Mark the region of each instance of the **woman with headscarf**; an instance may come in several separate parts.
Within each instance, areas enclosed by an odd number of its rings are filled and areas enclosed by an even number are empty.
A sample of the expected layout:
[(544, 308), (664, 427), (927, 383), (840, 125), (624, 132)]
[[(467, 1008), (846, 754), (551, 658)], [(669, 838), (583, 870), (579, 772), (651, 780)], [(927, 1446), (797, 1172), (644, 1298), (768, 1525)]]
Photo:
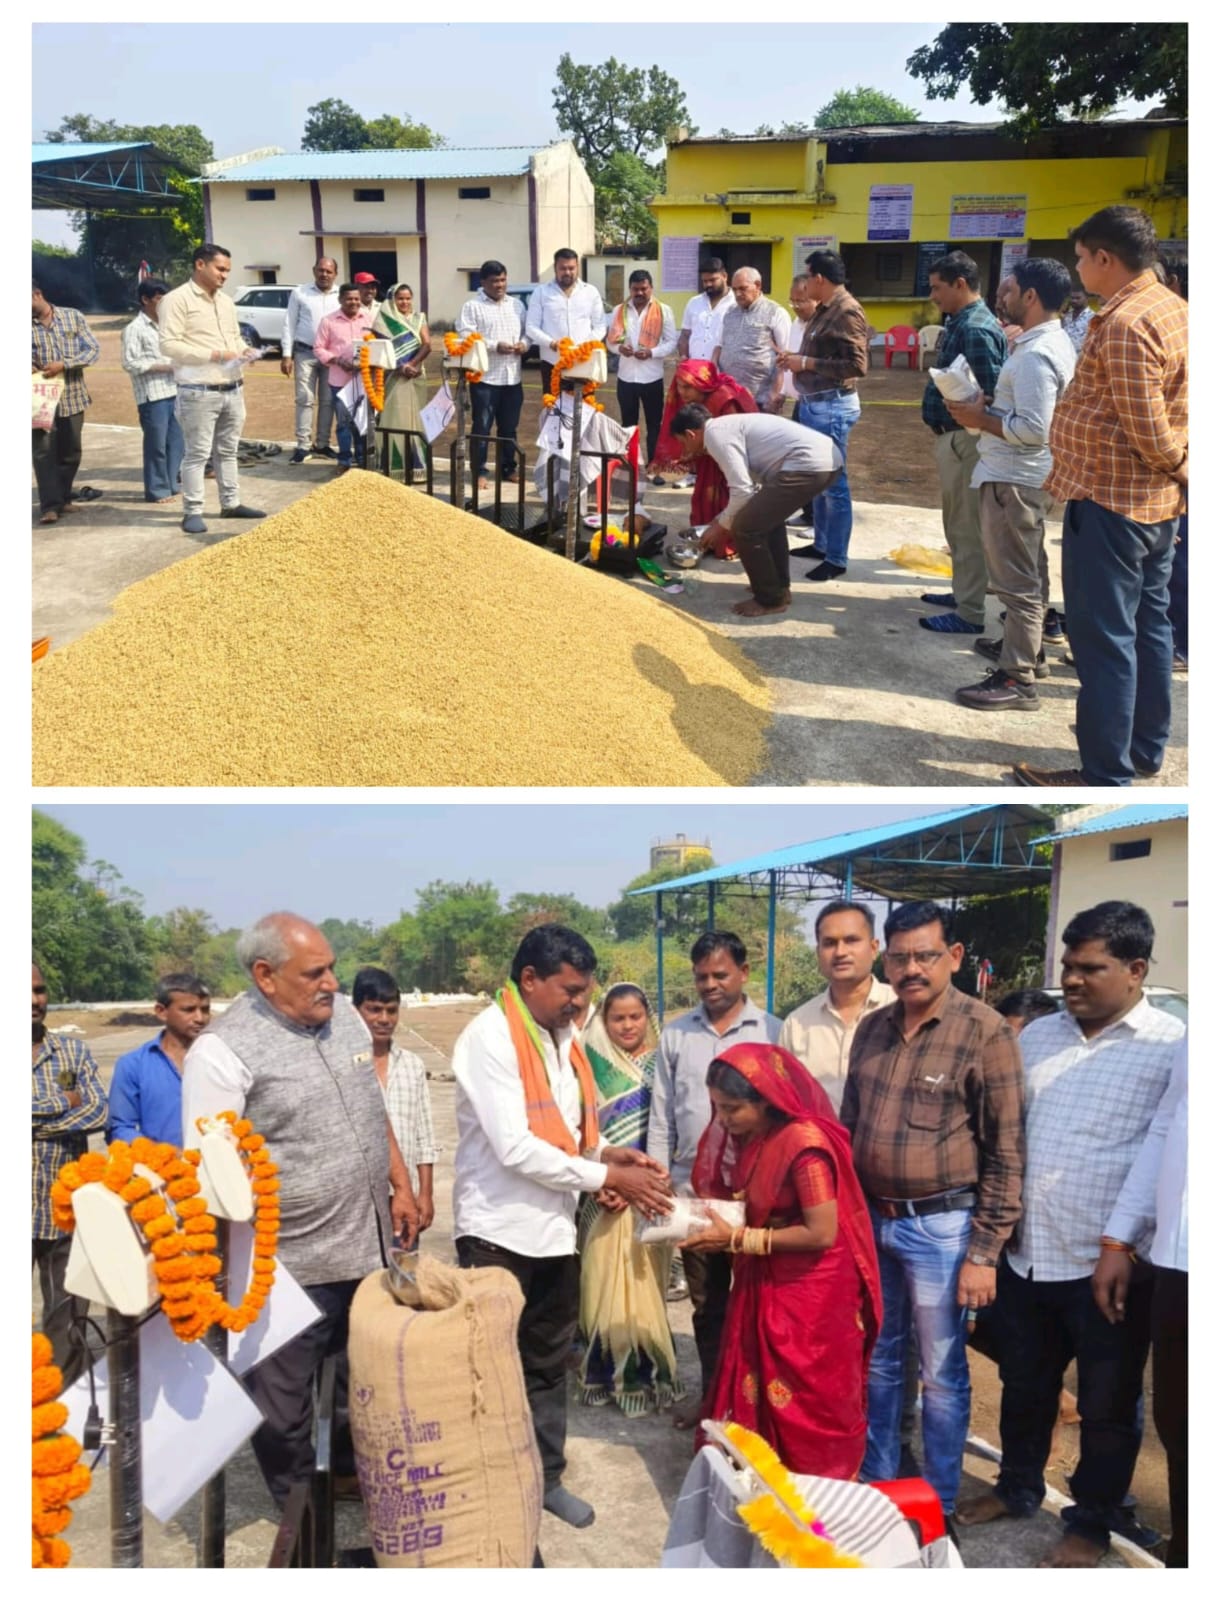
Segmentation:
[[(634, 1236), (634, 1213), (628, 1206), (609, 1210), (606, 1194), (586, 1202), (580, 1218), (581, 1289), (581, 1327), (587, 1346), (580, 1371), (581, 1403), (593, 1405), (616, 1403), (626, 1415), (640, 1415), (654, 1407), (660, 1409), (684, 1398), (666, 1311), (666, 1292), (671, 1252), (667, 1247), (638, 1245)], [(658, 1036), (655, 1021), (643, 991), (631, 983), (612, 985), (586, 1028), (582, 1040), (597, 1088), (599, 1128), (606, 1143), (645, 1151)]]
[[(387, 373), (383, 408), (377, 420), (378, 429), (422, 432), (421, 393), (425, 387), (424, 374), (426, 362), (431, 352), (430, 336), (425, 314), (413, 310), (413, 289), (404, 282), (397, 282), (389, 289), (373, 324), (373, 333), (380, 338), (392, 340), (395, 347), (395, 369)], [(404, 464), (401, 441), (391, 433), (389, 438), (391, 470), (401, 472)]]
[[(727, 415), (758, 412), (754, 397), (738, 382), (718, 369), (710, 360), (690, 359), (680, 363), (675, 372), (662, 420), (656, 459), (657, 465), (673, 468), (682, 462), (682, 446), (669, 432), (672, 420), (682, 406), (696, 402), (705, 405), (713, 418)], [(720, 466), (707, 453), (697, 461), (691, 504), (692, 526), (704, 526), (713, 522), (728, 503), (729, 491)], [(711, 553), (723, 559), (733, 559), (736, 554), (728, 534)]]
[(718, 1217), (684, 1248), (733, 1253), (733, 1278), (719, 1364), (704, 1410), (705, 1419), (735, 1421), (764, 1437), (791, 1471), (843, 1479), (856, 1478), (865, 1453), (867, 1371), (882, 1313), (879, 1270), (868, 1208), (851, 1160), (851, 1139), (835, 1116), (825, 1093), (796, 1057), (776, 1046), (759, 1043), (731, 1047), (713, 1062), (706, 1075), (715, 1117), (700, 1141), (691, 1180), (700, 1197), (745, 1200), (746, 1223), (734, 1229)]

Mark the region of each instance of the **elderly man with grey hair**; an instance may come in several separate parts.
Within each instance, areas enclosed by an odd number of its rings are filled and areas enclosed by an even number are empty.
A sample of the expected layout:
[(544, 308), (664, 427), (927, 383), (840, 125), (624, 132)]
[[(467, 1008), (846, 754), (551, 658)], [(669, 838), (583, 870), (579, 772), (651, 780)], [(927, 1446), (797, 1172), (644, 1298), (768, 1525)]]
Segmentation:
[[(244, 1381), (265, 1419), (252, 1443), (270, 1493), (281, 1508), (293, 1484), (309, 1478), (315, 1463), (311, 1437), (313, 1377), (327, 1354), (346, 1350), (349, 1305), (362, 1278), (383, 1266), (396, 1232), (412, 1244), (419, 1221), (405, 1164), (389, 1126), (377, 1080), (369, 1064), (370, 1034), (350, 1002), (338, 992), (332, 949), (318, 927), (289, 912), (265, 916), (240, 935), (236, 952), (252, 984), (190, 1047), (183, 1068), (183, 1141), (197, 1142), (197, 1119), (230, 1109), (249, 1119), (265, 1139), (279, 1168), (281, 1213), (278, 1260), (309, 1292), (321, 1319), (257, 1366)], [(350, 1442), (341, 1436), (336, 1470), (350, 1475)], [(336, 1405), (345, 1410), (346, 1378), (341, 1365)]]
[(783, 402), (783, 370), (778, 366), (777, 357), (787, 353), (792, 319), (781, 306), (764, 295), (761, 275), (756, 269), (747, 267), (734, 274), (731, 284), (735, 305), (724, 314), (720, 343), (713, 355), (713, 363), (748, 390), (761, 410), (780, 413)]

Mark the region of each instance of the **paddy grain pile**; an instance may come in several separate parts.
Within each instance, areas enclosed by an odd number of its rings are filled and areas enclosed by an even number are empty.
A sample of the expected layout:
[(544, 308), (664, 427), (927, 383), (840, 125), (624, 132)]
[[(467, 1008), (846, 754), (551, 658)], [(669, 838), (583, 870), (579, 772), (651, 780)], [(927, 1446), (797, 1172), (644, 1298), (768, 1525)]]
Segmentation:
[(37, 785), (327, 785), (735, 785), (749, 782), (763, 764), (769, 696), (761, 676), (735, 645), (650, 592), (566, 562), (481, 521), (372, 473), (352, 472), (316, 490), (254, 529), (179, 562), (120, 594), (111, 619), (34, 666), (33, 780)]

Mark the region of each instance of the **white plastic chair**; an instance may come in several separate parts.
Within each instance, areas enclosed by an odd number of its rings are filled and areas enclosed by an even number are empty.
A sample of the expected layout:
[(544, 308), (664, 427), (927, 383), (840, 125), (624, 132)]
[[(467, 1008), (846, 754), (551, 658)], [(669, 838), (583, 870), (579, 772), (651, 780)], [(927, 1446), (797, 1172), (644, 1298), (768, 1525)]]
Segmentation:
[(918, 335), (918, 370), (923, 370), (925, 365), (925, 356), (930, 357), (934, 356), (944, 332), (943, 326), (939, 324), (931, 324), (920, 328)]

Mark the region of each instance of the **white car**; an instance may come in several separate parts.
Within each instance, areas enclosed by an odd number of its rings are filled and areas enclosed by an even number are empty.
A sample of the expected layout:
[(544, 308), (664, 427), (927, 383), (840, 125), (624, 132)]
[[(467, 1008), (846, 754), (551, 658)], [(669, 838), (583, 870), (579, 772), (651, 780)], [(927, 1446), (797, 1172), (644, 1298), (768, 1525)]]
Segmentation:
[[(1168, 987), (1152, 985), (1145, 985), (1143, 991), (1144, 997), (1154, 1009), (1162, 1010), (1184, 1023), (1188, 1022), (1188, 998), (1186, 994)], [(1059, 988), (1050, 988), (1044, 991), (1062, 1010), (1063, 1007), (1063, 990)]]
[(255, 285), (232, 290), (242, 334), (247, 345), (255, 349), (269, 346), (280, 347), (283, 319), (293, 285)]

